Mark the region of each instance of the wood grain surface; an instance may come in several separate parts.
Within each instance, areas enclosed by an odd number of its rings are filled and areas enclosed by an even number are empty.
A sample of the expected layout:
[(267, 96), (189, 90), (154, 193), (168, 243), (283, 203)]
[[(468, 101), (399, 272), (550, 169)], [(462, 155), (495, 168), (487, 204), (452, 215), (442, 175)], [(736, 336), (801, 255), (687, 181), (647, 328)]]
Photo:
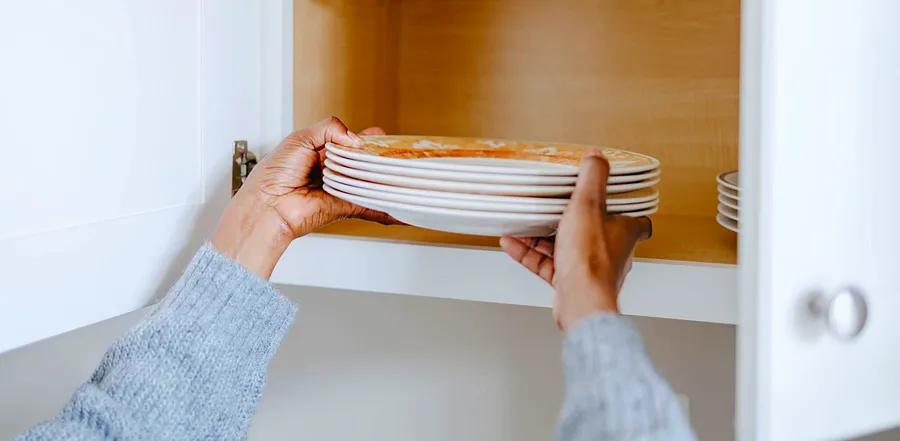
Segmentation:
[[(591, 144), (625, 148), (654, 156), (662, 162), (661, 210), (654, 218), (657, 236), (640, 248), (644, 257), (734, 263), (736, 242), (714, 220), (717, 202), (715, 175), (738, 166), (738, 137), (740, 1), (736, 0), (632, 1), (538, 0), (479, 0), (379, 1), (295, 0), (295, 123), (299, 128), (331, 113), (340, 116), (356, 129), (377, 123), (392, 133), (516, 138)], [(487, 241), (412, 229), (400, 234), (380, 227), (353, 223), (328, 227), (327, 232), (406, 240), (472, 245)]]

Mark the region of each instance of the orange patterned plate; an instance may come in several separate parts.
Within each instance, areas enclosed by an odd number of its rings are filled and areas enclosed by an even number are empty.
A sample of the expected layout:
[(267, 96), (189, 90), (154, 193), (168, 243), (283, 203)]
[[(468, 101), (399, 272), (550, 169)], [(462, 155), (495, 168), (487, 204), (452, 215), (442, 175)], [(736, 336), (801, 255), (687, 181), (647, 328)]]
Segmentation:
[(349, 147), (330, 144), (326, 146), (347, 158), (383, 164), (432, 169), (488, 173), (563, 176), (577, 174), (577, 166), (581, 158), (592, 149), (600, 150), (610, 162), (612, 175), (639, 173), (654, 170), (659, 167), (659, 161), (653, 157), (620, 149), (561, 143), (522, 141), (485, 138), (471, 138), (401, 135), (363, 136), (366, 143), (360, 147)]

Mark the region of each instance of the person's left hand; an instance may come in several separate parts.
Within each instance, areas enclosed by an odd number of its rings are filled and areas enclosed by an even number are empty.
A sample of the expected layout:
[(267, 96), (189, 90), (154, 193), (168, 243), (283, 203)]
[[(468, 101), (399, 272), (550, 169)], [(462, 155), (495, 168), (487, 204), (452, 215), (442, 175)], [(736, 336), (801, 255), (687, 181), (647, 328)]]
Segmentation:
[[(322, 190), (320, 184), (321, 170), (324, 159), (324, 147), (327, 142), (349, 146), (359, 145), (363, 141), (334, 116), (305, 129), (293, 133), (257, 165), (229, 204), (211, 241), (217, 250), (240, 263), (261, 277), (268, 278), (281, 255), (292, 240), (337, 220), (348, 218), (359, 218), (387, 224), (397, 223), (387, 214), (364, 208), (334, 197)], [(363, 130), (361, 134), (385, 134), (381, 128), (374, 127)]]

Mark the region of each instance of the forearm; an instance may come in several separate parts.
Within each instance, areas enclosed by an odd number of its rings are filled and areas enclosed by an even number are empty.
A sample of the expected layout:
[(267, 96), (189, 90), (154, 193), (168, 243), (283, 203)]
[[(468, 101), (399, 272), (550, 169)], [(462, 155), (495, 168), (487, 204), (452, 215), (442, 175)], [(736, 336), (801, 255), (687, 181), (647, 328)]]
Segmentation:
[(80, 388), (58, 418), (38, 426), (23, 435), (21, 439), (243, 439), (263, 388), (268, 364), (296, 312), (296, 307), (273, 289), (270, 284), (206, 245), (198, 252), (184, 274), (152, 312), (108, 351), (89, 382)]
[(564, 344), (563, 357), (565, 376), (565, 397), (556, 436), (561, 441), (599, 440), (691, 440), (695, 438), (674, 395), (666, 382), (656, 371), (644, 349), (639, 335), (628, 319), (614, 313), (598, 313), (578, 323), (569, 333)]

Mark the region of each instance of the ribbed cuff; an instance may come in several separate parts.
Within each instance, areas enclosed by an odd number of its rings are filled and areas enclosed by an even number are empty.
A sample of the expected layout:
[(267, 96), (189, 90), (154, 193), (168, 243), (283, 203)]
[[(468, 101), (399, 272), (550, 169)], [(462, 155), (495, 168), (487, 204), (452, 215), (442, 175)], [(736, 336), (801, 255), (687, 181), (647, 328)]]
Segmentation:
[(295, 317), (297, 306), (281, 294), (267, 281), (257, 276), (236, 262), (224, 256), (207, 243), (199, 249), (183, 275), (149, 317), (148, 322), (156, 324), (164, 320), (169, 328), (182, 334), (179, 339), (189, 343), (190, 335), (213, 337), (217, 346), (234, 346), (249, 356), (268, 358), (278, 345)]
[(639, 334), (629, 319), (616, 314), (600, 313), (586, 319), (575, 327), (566, 338), (563, 349), (563, 361), (565, 372), (566, 395), (556, 439), (642, 439), (691, 440), (695, 439), (668, 384), (656, 371), (644, 348)]
[(85, 422), (98, 431), (120, 431), (123, 439), (136, 439), (152, 428), (154, 439), (179, 439), (184, 437), (183, 430), (187, 427), (209, 439), (238, 439), (219, 435), (226, 433), (244, 433), (261, 394), (268, 365), (295, 316), (297, 307), (268, 283), (206, 244), (197, 253), (181, 277), (151, 313), (107, 352), (88, 384), (83, 387), (64, 415), (67, 420)]
[(618, 314), (610, 313), (598, 313), (577, 324), (566, 337), (563, 347), (563, 361), (567, 382), (574, 381), (586, 376), (593, 376), (599, 372), (609, 372), (624, 369), (628, 369), (646, 358), (640, 335), (634, 327), (630, 320)]

